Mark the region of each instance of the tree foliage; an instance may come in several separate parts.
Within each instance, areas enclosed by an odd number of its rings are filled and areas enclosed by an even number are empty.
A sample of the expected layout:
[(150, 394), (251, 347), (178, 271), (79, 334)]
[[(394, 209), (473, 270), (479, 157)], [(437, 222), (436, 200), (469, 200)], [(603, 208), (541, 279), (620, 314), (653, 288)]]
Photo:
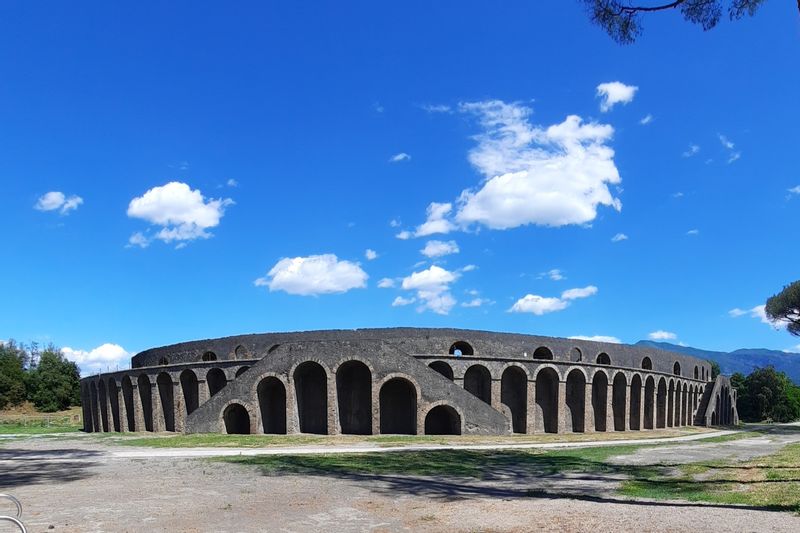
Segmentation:
[[(678, 11), (686, 21), (700, 25), (705, 31), (714, 28), (719, 22), (726, 10), (730, 20), (737, 20), (746, 15), (753, 16), (766, 0), (662, 0), (656, 3), (645, 0), (582, 0), (586, 6), (592, 21), (601, 27), (616, 41), (621, 44), (632, 44), (642, 32), (642, 15), (665, 11)], [(798, 8), (800, 11), (800, 0), (798, 0)]]
[(790, 422), (800, 418), (800, 387), (796, 386), (785, 373), (775, 370), (772, 366), (754, 370), (751, 374), (746, 377), (739, 373), (735, 374), (731, 377), (732, 385), (738, 390), (737, 409), (740, 417), (743, 421), (754, 422), (769, 420), (776, 422)]
[(715, 380), (717, 376), (721, 374), (721, 368), (718, 362), (711, 360), (707, 360), (710, 364), (711, 378), (713, 380)]
[(25, 375), (25, 351), (21, 349), (12, 341), (5, 343), (0, 344), (0, 409), (21, 404), (26, 398)]
[(787, 330), (791, 335), (800, 336), (800, 280), (785, 286), (782, 291), (774, 295), (767, 300), (765, 310), (767, 317), (773, 321), (787, 324)]
[(38, 410), (48, 412), (66, 409), (72, 405), (80, 405), (80, 375), (76, 364), (65, 359), (60, 349), (52, 345), (47, 346), (42, 352), (35, 343), (29, 346), (17, 345), (13, 340), (6, 343), (0, 343), (0, 409), (21, 404), (27, 400), (32, 402)]

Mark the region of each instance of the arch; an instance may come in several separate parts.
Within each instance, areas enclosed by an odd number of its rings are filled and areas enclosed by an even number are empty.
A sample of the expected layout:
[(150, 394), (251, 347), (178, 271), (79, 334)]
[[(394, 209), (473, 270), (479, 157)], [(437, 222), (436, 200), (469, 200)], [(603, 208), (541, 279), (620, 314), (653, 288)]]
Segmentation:
[(126, 416), (126, 422), (127, 430), (132, 432), (137, 430), (135, 419), (135, 409), (133, 391), (133, 385), (130, 376), (127, 375), (123, 377), (121, 384), (123, 400)]
[(583, 355), (581, 350), (577, 347), (573, 347), (570, 351), (570, 361), (575, 362), (581, 362), (583, 359)]
[(261, 380), (257, 387), (257, 395), (262, 423), (263, 432), (266, 434), (286, 434), (287, 430), (286, 417), (286, 388), (281, 380), (273, 376), (269, 376)]
[(202, 361), (206, 362), (213, 361), (217, 361), (217, 355), (212, 351), (206, 351), (202, 356)]
[(161, 366), (165, 366), (169, 365), (169, 359), (166, 357), (161, 357), (158, 362), (158, 365)]
[(699, 377), (699, 368), (696, 364), (695, 366), (693, 375), (694, 379), (698, 379)]
[(225, 429), (227, 434), (250, 434), (250, 416), (246, 408), (242, 405), (238, 403), (231, 403), (223, 410), (223, 418)]
[(432, 408), (427, 414), (425, 418), (425, 435), (461, 435), (461, 417), (457, 411), (449, 405), (443, 404)]
[(491, 375), (488, 369), (484, 365), (475, 364), (468, 368), (464, 375), (464, 389), (471, 393), (486, 403), (491, 405)]
[(327, 376), (325, 369), (318, 363), (313, 361), (306, 361), (296, 367), (293, 377), (299, 422), (300, 433), (328, 434), (328, 417)]
[(642, 390), (643, 386), (641, 377), (636, 373), (631, 379), (630, 392), (629, 425), (629, 429), (634, 430), (641, 430), (641, 421), (640, 414), (642, 397)]
[(673, 380), (669, 380), (669, 385), (667, 391), (667, 402), (666, 427), (672, 427), (674, 423), (675, 417), (674, 406), (675, 408), (675, 384)]
[(614, 431), (625, 431), (625, 414), (627, 399), (627, 379), (623, 372), (617, 372), (613, 380), (612, 391), (612, 407), (614, 422)]
[(249, 353), (247, 349), (242, 345), (237, 345), (235, 349), (234, 350), (234, 357), (237, 359), (245, 359), (249, 358)]
[(548, 348), (544, 346), (539, 346), (533, 353), (533, 359), (546, 360), (553, 360), (553, 355), (552, 351)]
[(380, 415), (380, 434), (408, 434), (413, 435), (417, 434), (416, 422), (417, 412), (417, 392), (415, 386), (409, 380), (399, 377), (389, 379), (383, 384), (379, 392)]
[(517, 366), (513, 365), (508, 367), (503, 371), (501, 379), (501, 403), (505, 404), (509, 409), (511, 413), (512, 432), (516, 433), (526, 433), (527, 429), (527, 385), (528, 377), (525, 371)]
[(154, 430), (153, 423), (152, 398), (152, 385), (147, 375), (143, 374), (139, 376), (137, 381), (138, 389), (142, 406), (142, 411), (145, 428), (143, 430), (151, 432)]
[(701, 367), (701, 380), (705, 381), (705, 367)]
[(108, 381), (108, 392), (111, 410), (111, 421), (114, 431), (119, 432), (121, 431), (121, 422), (118, 387), (115, 379), (111, 378)]
[(595, 431), (607, 431), (607, 406), (608, 384), (608, 378), (604, 372), (599, 371), (594, 373), (592, 384), (592, 405), (594, 417), (594, 423)]
[(99, 414), (97, 409), (99, 396), (98, 394), (97, 387), (93, 380), (90, 385), (90, 391), (91, 405), (92, 431), (97, 432), (101, 431), (101, 425), (99, 419)]
[(676, 361), (673, 366), (673, 374), (679, 376), (681, 375), (681, 367), (679, 362), (677, 361)]
[(455, 380), (454, 379), (454, 375), (452, 367), (447, 363), (443, 361), (432, 361), (428, 366), (432, 369), (451, 381)]
[(213, 397), (223, 389), (227, 384), (227, 378), (224, 371), (219, 368), (212, 368), (207, 372), (206, 379), (209, 392), (209, 397)]
[(197, 377), (194, 371), (190, 369), (185, 369), (180, 375), (179, 380), (181, 384), (181, 389), (184, 401), (184, 408), (187, 416), (199, 407), (199, 385)]
[(566, 405), (568, 412), (567, 422), (571, 425), (567, 429), (573, 432), (585, 432), (585, 407), (586, 379), (584, 374), (579, 369), (574, 369), (567, 374), (566, 385)]
[(676, 385), (676, 389), (674, 401), (675, 401), (674, 414), (674, 426), (678, 427), (682, 425), (682, 398), (683, 394), (682, 383), (678, 382)]
[(649, 356), (645, 356), (642, 360), (641, 364), (641, 368), (647, 370), (652, 370), (652, 361)]
[(246, 365), (241, 367), (235, 371), (235, 377), (238, 377), (248, 370), (249, 370), (250, 367)]
[(340, 365), (336, 371), (336, 383), (341, 433), (346, 434), (368, 435), (372, 433), (372, 393), (371, 389), (372, 377), (370, 369), (362, 361), (352, 360)]
[(602, 352), (597, 356), (596, 361), (596, 363), (600, 365), (610, 365), (611, 361), (610, 357), (607, 353), (603, 352)]
[(457, 341), (452, 344), (448, 352), (451, 355), (459, 356), (464, 355), (474, 355), (474, 351), (471, 345), (465, 341)]
[(280, 344), (274, 344), (269, 348), (267, 353), (270, 354), (271, 354), (281, 346)]
[(656, 418), (657, 428), (666, 428), (667, 396), (667, 386), (664, 378), (662, 377), (659, 381), (657, 390), (656, 401)]
[(687, 384), (684, 384), (683, 391), (682, 399), (681, 416), (682, 425), (684, 426), (688, 425), (689, 419), (687, 411), (689, 407), (689, 388)]
[(536, 380), (535, 396), (536, 412), (536, 430), (541, 432), (552, 433), (557, 433), (558, 429), (558, 395), (559, 377), (557, 373), (554, 369), (548, 367), (542, 369), (537, 373)]
[(157, 385), (162, 408), (165, 430), (175, 432), (175, 422), (173, 384), (172, 379), (168, 373), (162, 371), (157, 378)]
[(648, 376), (645, 381), (644, 398), (644, 416), (643, 425), (644, 429), (654, 429), (655, 390), (655, 382), (653, 376)]
[(98, 386), (100, 406), (101, 423), (102, 431), (107, 432), (109, 431), (108, 416), (108, 397), (105, 382), (101, 379)]

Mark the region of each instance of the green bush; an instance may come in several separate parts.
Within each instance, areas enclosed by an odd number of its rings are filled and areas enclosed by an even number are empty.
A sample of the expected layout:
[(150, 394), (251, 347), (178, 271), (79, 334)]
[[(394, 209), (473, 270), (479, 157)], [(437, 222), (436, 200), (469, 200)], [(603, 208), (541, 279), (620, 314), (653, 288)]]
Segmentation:
[(24, 402), (26, 398), (25, 376), (23, 351), (21, 350), (12, 342), (0, 344), (0, 409), (4, 409), (8, 406), (18, 405)]

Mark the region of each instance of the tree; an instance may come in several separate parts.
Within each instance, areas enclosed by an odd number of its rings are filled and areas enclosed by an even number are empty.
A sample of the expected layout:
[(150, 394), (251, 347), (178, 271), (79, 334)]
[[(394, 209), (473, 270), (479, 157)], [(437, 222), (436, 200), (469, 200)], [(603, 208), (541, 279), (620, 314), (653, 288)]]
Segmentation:
[(78, 367), (74, 362), (66, 360), (59, 349), (51, 345), (41, 351), (37, 367), (28, 373), (28, 397), (40, 411), (50, 412), (67, 409), (72, 405), (80, 405), (80, 379)]
[(721, 374), (721, 369), (719, 363), (715, 361), (709, 360), (707, 361), (710, 363), (711, 377), (712, 380), (715, 380), (717, 376)]
[[(721, 20), (726, 3), (728, 15), (731, 20), (741, 19), (745, 15), (753, 16), (766, 0), (661, 0), (658, 4), (638, 5), (642, 3), (647, 4), (647, 0), (582, 0), (586, 6), (592, 22), (600, 26), (616, 41), (621, 44), (632, 44), (642, 32), (641, 15), (665, 11), (679, 11), (686, 21), (703, 26), (703, 30), (709, 30), (715, 27)], [(800, 0), (798, 0), (798, 10), (800, 10)]]
[(767, 317), (774, 322), (786, 323), (788, 332), (793, 335), (800, 336), (800, 279), (784, 287), (780, 293), (774, 295), (767, 300), (765, 310)]
[(772, 367), (756, 369), (743, 380), (741, 374), (735, 375), (736, 379), (731, 380), (738, 392), (737, 409), (742, 420), (753, 422), (772, 420), (776, 422), (790, 422), (800, 417), (800, 388), (794, 385), (785, 373), (777, 371)]
[(18, 405), (24, 402), (26, 398), (25, 379), (24, 365), (26, 358), (26, 353), (24, 348), (17, 346), (13, 340), (6, 343), (0, 343), (0, 410), (10, 405)]

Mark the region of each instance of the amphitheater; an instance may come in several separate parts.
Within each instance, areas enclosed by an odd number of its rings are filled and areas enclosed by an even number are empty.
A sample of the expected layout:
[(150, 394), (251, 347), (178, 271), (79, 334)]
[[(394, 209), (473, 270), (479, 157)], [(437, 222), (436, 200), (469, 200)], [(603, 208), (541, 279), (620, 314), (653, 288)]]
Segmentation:
[(188, 342), (144, 351), (132, 357), (131, 369), (91, 376), (81, 379), (85, 432), (163, 431), (193, 433), (278, 434), (458, 434), (489, 435), (650, 430), (691, 425), (708, 426), (737, 424), (736, 394), (726, 376), (711, 377), (709, 361), (648, 347), (526, 335), (452, 329), (391, 328), (256, 334)]

